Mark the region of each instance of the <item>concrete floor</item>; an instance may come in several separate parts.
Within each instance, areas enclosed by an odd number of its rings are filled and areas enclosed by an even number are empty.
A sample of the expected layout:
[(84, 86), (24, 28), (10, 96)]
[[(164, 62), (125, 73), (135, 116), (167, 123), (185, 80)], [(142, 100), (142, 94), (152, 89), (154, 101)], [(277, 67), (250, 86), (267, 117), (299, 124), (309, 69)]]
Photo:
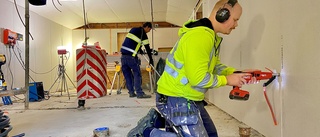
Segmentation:
[[(145, 99), (129, 98), (127, 93), (124, 89), (121, 94), (117, 95), (114, 90), (113, 94), (94, 99), (88, 99), (86, 102), (86, 110), (80, 110), (76, 109), (77, 105), (76, 91), (69, 91), (70, 95), (70, 99), (68, 98), (68, 94), (59, 92), (51, 93), (50, 99), (39, 102), (30, 102), (28, 110), (25, 110), (23, 100), (19, 100), (18, 98), (23, 98), (23, 95), (10, 98), (15, 102), (11, 105), (0, 106), (2, 111), (7, 111), (10, 119), (10, 124), (14, 128), (9, 132), (9, 136), (13, 136), (24, 132), (26, 137), (93, 137), (93, 130), (100, 127), (109, 127), (110, 137), (125, 137), (129, 130), (136, 126), (137, 121), (144, 116), (145, 116), (150, 108), (155, 107), (155, 95), (153, 95), (151, 99)], [(216, 125), (220, 137), (239, 137), (239, 125), (243, 124), (213, 105), (210, 105), (206, 107)], [(264, 137), (253, 129), (251, 131), (251, 137)], [(151, 94), (147, 90), (146, 94)]]

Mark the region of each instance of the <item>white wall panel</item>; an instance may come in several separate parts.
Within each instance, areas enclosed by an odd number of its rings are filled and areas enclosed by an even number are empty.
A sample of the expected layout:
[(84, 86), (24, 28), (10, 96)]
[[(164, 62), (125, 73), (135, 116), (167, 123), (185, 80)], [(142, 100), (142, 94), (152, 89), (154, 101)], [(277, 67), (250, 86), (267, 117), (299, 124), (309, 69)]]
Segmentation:
[(284, 59), (284, 63), (282, 72), (284, 73), (283, 84), (283, 120), (284, 136), (300, 137), (303, 136), (320, 136), (319, 126), (320, 116), (319, 118), (320, 113), (318, 105), (320, 101), (318, 98), (320, 95), (319, 89), (320, 77), (318, 70), (320, 69), (319, 57), (320, 43), (320, 15), (318, 14), (320, 5), (320, 1), (314, 1), (310, 0), (302, 1), (303, 0), (295, 1), (283, 0), (281, 4), (281, 15), (282, 26), (281, 30), (283, 35)]
[(208, 95), (209, 100), (239, 120), (245, 123), (258, 131), (268, 137), (300, 137), (304, 136), (313, 137), (320, 136), (320, 133), (318, 124), (320, 120), (320, 112), (317, 106), (320, 102), (317, 98), (320, 96), (318, 83), (320, 83), (319, 70), (320, 64), (318, 60), (319, 56), (318, 52), (320, 48), (320, 16), (317, 11), (320, 6), (320, 2), (308, 0), (302, 1), (295, 1), (285, 0), (281, 1), (273, 0), (269, 1), (257, 0), (240, 1), (243, 8), (243, 13), (237, 29), (229, 36), (224, 36), (223, 46), (221, 50), (221, 60), (226, 64), (240, 69), (251, 68), (256, 68), (265, 71), (264, 67), (268, 67), (271, 69), (281, 73), (281, 77), (277, 78), (273, 83), (268, 86), (267, 91), (270, 100), (276, 114), (278, 125), (274, 126), (270, 112), (263, 95), (262, 84), (267, 81), (262, 81), (258, 84), (252, 85), (245, 85), (242, 89), (250, 91), (250, 99), (247, 101), (236, 101), (228, 99), (228, 95), (232, 87), (224, 87), (216, 89), (212, 89)]

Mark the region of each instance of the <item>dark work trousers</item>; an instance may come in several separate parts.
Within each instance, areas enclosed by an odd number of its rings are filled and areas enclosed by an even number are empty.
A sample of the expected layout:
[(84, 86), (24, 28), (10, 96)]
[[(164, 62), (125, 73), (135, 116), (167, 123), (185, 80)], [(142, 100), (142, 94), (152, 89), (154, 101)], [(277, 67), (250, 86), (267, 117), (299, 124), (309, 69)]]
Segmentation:
[[(195, 102), (197, 108), (199, 111), (202, 121), (203, 122), (200, 122), (204, 127), (207, 132), (208, 136), (211, 137), (218, 137), (217, 131), (215, 126), (210, 116), (204, 107), (205, 106), (204, 103), (206, 102), (202, 101), (194, 101), (194, 104)], [(177, 100), (181, 100), (181, 99), (174, 97), (167, 97), (165, 102), (160, 101), (161, 99), (159, 98), (161, 98), (159, 94), (157, 94), (156, 99), (156, 105), (161, 114), (165, 117), (166, 117), (166, 112), (167, 114), (169, 110), (164, 110), (167, 109), (172, 109), (172, 108), (177, 101)], [(192, 131), (195, 132), (201, 133), (201, 131)], [(201, 127), (200, 129), (197, 130), (201, 130)], [(202, 135), (205, 136), (207, 135)], [(169, 103), (171, 104), (168, 104)]]
[(126, 81), (126, 86), (129, 91), (129, 94), (133, 94), (135, 90), (137, 95), (138, 96), (143, 95), (144, 93), (142, 90), (141, 86), (142, 78), (140, 68), (140, 59), (139, 61), (138, 57), (134, 57), (131, 55), (122, 55), (121, 57), (121, 61), (122, 67), (121, 67), (124, 77)]
[(195, 103), (199, 109), (201, 117), (203, 121), (204, 126), (207, 132), (209, 137), (218, 137), (217, 131), (215, 126), (210, 116), (204, 107), (204, 101), (195, 101)]

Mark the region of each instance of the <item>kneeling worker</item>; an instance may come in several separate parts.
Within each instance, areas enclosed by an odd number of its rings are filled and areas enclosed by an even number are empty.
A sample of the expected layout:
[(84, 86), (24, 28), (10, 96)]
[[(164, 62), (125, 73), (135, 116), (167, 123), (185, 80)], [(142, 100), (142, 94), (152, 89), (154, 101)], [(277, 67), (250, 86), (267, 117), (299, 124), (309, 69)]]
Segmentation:
[[(170, 52), (166, 60), (166, 65), (163, 73), (158, 81), (158, 85), (156, 101), (156, 105), (158, 110), (174, 132), (163, 131), (156, 127), (155, 123), (159, 123), (159, 113), (152, 108), (147, 115), (139, 121), (137, 126), (128, 133), (128, 137), (136, 136), (169, 137), (217, 137), (218, 135), (216, 128), (213, 122), (205, 108), (206, 102), (204, 101), (205, 93), (210, 89), (227, 85), (240, 87), (246, 83), (245, 76), (252, 75), (249, 73), (233, 73), (236, 69), (220, 63), (219, 54), (220, 44), (222, 40), (218, 33), (229, 35), (238, 25), (238, 21), (242, 13), (242, 9), (237, 0), (219, 0), (215, 5), (209, 17), (194, 21), (187, 21), (179, 31), (180, 38), (174, 47)], [(242, 71), (248, 72), (253, 70)]]

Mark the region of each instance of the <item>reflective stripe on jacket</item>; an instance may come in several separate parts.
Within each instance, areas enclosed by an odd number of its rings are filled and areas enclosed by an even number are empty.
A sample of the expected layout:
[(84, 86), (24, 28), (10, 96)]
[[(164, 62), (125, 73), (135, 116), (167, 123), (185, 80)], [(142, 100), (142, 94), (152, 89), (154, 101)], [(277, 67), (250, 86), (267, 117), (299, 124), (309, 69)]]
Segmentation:
[(220, 63), (219, 57), (219, 53), (220, 45), (222, 38), (216, 35), (216, 33), (211, 29), (207, 27), (203, 26), (199, 26), (191, 28), (186, 27), (186, 24), (194, 22), (189, 20), (179, 31), (180, 38), (174, 47), (170, 52), (166, 60), (166, 64), (165, 69), (162, 75), (158, 81), (158, 92), (167, 96), (182, 97), (189, 99), (189, 100), (200, 101), (204, 99), (204, 94), (208, 89), (222, 86), (227, 84), (227, 80), (225, 76), (233, 73), (235, 69), (224, 65)]
[(128, 34), (127, 33), (126, 38), (123, 43), (121, 49), (121, 53), (128, 55), (128, 54), (132, 54), (132, 56), (136, 56), (142, 45), (147, 46), (148, 46), (149, 49), (149, 41), (147, 36), (142, 27), (138, 27), (140, 28), (132, 28)]

